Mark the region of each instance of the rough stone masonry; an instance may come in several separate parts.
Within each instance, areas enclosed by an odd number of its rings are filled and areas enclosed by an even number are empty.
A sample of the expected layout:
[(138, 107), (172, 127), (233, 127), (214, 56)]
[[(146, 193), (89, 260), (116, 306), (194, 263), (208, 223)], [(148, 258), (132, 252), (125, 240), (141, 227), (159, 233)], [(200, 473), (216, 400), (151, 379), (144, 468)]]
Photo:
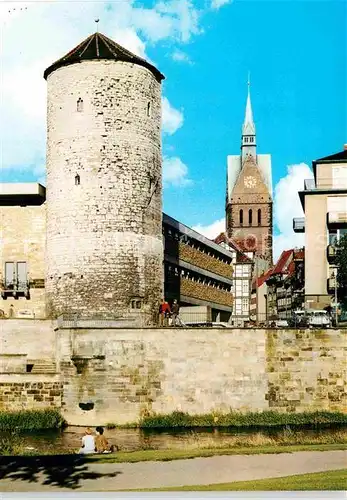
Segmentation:
[(46, 283), (48, 317), (56, 317), (61, 314), (77, 313), (90, 317), (111, 314), (122, 316), (128, 313), (134, 298), (140, 303), (142, 312), (156, 313), (161, 296), (163, 284), (162, 205), (161, 114), (161, 84), (148, 68), (127, 62), (108, 60), (87, 60), (56, 69), (48, 75), (47, 138), (47, 222)]
[[(292, 330), (236, 329), (228, 330), (210, 329), (138, 329), (56, 328), (52, 321), (3, 320), (0, 336), (0, 409), (6, 410), (54, 407), (60, 408), (68, 423), (79, 425), (93, 425), (134, 422), (145, 412), (169, 413), (178, 410), (191, 413), (227, 412), (231, 409), (239, 412), (271, 410), (296, 412), (324, 410), (345, 412), (347, 407), (346, 330)], [(30, 365), (31, 373), (25, 372)]]

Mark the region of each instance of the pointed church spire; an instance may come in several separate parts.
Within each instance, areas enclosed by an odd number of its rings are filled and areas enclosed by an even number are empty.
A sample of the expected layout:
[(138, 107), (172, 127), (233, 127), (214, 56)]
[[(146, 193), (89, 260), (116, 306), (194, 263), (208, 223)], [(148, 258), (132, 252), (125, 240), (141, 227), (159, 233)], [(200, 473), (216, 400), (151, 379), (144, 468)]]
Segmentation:
[(250, 75), (248, 75), (248, 93), (246, 107), (245, 118), (244, 123), (244, 127), (247, 125), (251, 126), (255, 129), (253, 118), (251, 103), (250, 92)]
[(254, 123), (251, 103), (250, 88), (250, 74), (248, 74), (248, 89), (247, 100), (246, 104), (245, 117), (242, 129), (242, 144), (241, 148), (242, 152), (242, 157), (245, 158), (249, 153), (256, 158), (256, 132)]

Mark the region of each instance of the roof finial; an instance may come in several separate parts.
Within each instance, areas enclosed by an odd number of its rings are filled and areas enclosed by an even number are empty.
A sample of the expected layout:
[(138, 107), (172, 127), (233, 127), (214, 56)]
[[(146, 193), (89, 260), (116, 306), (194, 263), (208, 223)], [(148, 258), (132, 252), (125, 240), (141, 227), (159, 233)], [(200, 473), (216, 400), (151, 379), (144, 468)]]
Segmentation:
[(97, 18), (98, 19), (95, 19), (96, 26), (96, 30), (98, 33), (98, 28), (99, 18)]

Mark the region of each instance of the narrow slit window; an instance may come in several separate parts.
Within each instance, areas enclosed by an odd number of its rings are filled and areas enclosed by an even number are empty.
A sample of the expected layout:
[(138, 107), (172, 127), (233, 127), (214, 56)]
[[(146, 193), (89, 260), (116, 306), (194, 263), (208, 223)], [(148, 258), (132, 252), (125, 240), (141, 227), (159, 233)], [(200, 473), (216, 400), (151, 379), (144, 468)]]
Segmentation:
[(83, 110), (83, 101), (80, 97), (77, 101), (77, 110), (78, 112), (82, 112)]
[(149, 101), (147, 104), (147, 116), (150, 117), (151, 115), (151, 104)]
[(80, 178), (79, 174), (76, 174), (75, 179), (75, 183), (76, 187), (78, 185), (80, 185)]
[(242, 225), (243, 223), (243, 210), (241, 209), (239, 213), (240, 224)]
[(252, 217), (253, 219), (252, 209), (249, 209), (249, 225), (252, 225)]
[(257, 216), (258, 220), (258, 224), (260, 227), (261, 223), (261, 209), (258, 209), (258, 218)]

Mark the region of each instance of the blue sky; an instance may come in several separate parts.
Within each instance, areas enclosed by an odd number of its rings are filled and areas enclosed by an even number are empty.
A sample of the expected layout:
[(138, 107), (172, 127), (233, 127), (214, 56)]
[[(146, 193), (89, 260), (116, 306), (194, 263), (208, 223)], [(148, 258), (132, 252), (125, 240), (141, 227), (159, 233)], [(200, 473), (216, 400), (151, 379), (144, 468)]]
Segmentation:
[(170, 139), (165, 140), (164, 144), (174, 146), (177, 153), (189, 168), (189, 175), (194, 183), (176, 193), (169, 189), (165, 191), (164, 210), (191, 224), (208, 223), (223, 216), (225, 196), (226, 155), (239, 153), (240, 135), (246, 99), (247, 71), (251, 71), (251, 91), (253, 111), (257, 129), (258, 152), (272, 154), (274, 185), (285, 175), (287, 165), (304, 162), (310, 164), (312, 160), (341, 150), (346, 138), (346, 47), (344, 43), (346, 16), (346, 2), (313, 2), (305, 1), (261, 2), (236, 1), (216, 14), (207, 14), (205, 33), (199, 37), (186, 50), (195, 65), (178, 66), (172, 62), (165, 62), (162, 67), (167, 76), (165, 87), (168, 98), (175, 104), (184, 107), (185, 125)]
[[(4, 100), (0, 133), (2, 138), (2, 181), (32, 181), (43, 177), (45, 152), (45, 83), (42, 77), (43, 69), (95, 30), (93, 18), (100, 17), (100, 31), (155, 63), (166, 76), (163, 86), (165, 102), (163, 131), (164, 179), (164, 212), (211, 237), (223, 227), (227, 154), (238, 154), (247, 92), (247, 75), (250, 70), (252, 103), (257, 132), (258, 152), (272, 154), (273, 183), (282, 189), (275, 189), (274, 204), (278, 250), (299, 243), (300, 235), (293, 236), (284, 205), (291, 205), (290, 217), (300, 214), (297, 192), (312, 160), (341, 150), (347, 140), (346, 109), (347, 69), (346, 38), (347, 5), (345, 1), (307, 1), (186, 0), (142, 1), (123, 0), (114, 2), (7, 2), (0, 12), (4, 26), (4, 67), (6, 75), (2, 91)], [(280, 197), (282, 192), (289, 192), (285, 200)], [(34, 32), (36, 37), (28, 38)]]

